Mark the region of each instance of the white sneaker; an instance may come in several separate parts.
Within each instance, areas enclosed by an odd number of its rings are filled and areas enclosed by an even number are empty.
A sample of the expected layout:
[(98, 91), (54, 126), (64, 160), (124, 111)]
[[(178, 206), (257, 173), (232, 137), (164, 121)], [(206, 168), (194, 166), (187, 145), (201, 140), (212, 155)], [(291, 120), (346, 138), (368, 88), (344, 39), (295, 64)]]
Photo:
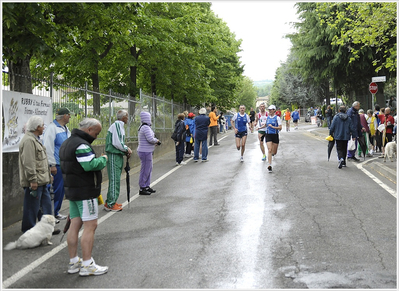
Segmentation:
[(243, 157), (240, 157), (240, 162), (244, 162), (244, 161)]
[(70, 261), (68, 268), (68, 272), (69, 274), (73, 274), (79, 272), (80, 270), (82, 261), (80, 257), (78, 260), (79, 261), (75, 263), (71, 263)]
[(94, 260), (92, 260), (91, 264), (88, 266), (81, 266), (79, 274), (81, 276), (102, 275), (108, 272), (108, 266), (102, 266), (96, 265)]
[(186, 165), (187, 163), (183, 161), (179, 164), (182, 165)]

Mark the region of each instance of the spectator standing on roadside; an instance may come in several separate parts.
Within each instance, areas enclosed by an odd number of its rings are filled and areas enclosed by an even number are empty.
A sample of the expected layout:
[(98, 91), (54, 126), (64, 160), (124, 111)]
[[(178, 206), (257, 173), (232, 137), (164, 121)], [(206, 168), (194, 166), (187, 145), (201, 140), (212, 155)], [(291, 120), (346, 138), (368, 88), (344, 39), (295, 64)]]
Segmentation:
[(125, 134), (124, 125), (127, 124), (128, 118), (128, 112), (125, 110), (119, 110), (117, 113), (117, 119), (109, 128), (107, 132), (105, 150), (108, 157), (107, 170), (109, 183), (106, 202), (103, 208), (108, 211), (118, 212), (122, 210), (122, 205), (117, 202), (120, 192), (120, 182), (123, 165), (123, 156), (126, 155), (128, 159), (130, 158), (132, 151), (125, 143)]
[[(363, 153), (367, 156), (370, 157), (369, 150), (368, 150), (370, 142), (369, 141), (369, 128), (367, 120), (363, 109), (359, 109), (359, 115), (362, 128), (362, 133), (361, 133), (364, 137), (366, 144), (367, 148), (366, 149), (366, 153)], [(362, 154), (362, 150), (361, 147), (358, 147), (358, 154), (359, 158), (360, 158)]]
[(187, 117), (184, 121), (186, 130), (186, 136), (185, 140), (186, 144), (185, 157), (189, 158), (193, 155), (192, 154), (194, 143), (195, 124), (194, 120), (195, 114), (191, 112), (189, 112)]
[(367, 112), (366, 120), (368, 124), (369, 128), (369, 142), (370, 140), (369, 152), (371, 156), (374, 154), (375, 148), (374, 149), (376, 131), (377, 127), (377, 122), (376, 118), (373, 114), (373, 112), (370, 108)]
[(53, 177), (53, 183), (52, 183), (54, 194), (54, 215), (56, 219), (63, 220), (68, 217), (59, 213), (61, 208), (64, 197), (64, 186), (62, 174), (59, 157), (59, 150), (62, 144), (71, 134), (67, 126), (68, 125), (71, 114), (70, 110), (67, 108), (59, 108), (56, 112), (56, 119), (54, 119), (52, 123), (49, 124), (44, 132), (43, 137), (43, 143), (46, 148), (49, 165), (51, 174)]
[(381, 109), (379, 105), (377, 104), (375, 104), (374, 111), (373, 115), (375, 116), (375, 121), (376, 119), (377, 125), (375, 135), (375, 151), (376, 153), (378, 148), (382, 153), (382, 134), (378, 129), (379, 124), (380, 126), (380, 118), (379, 120), (380, 109)]
[(219, 119), (220, 123), (220, 132), (222, 133), (226, 133), (226, 120), (223, 114), (223, 112), (221, 112), (220, 115)]
[[(51, 176), (49, 168), (48, 159), (45, 146), (39, 141), (39, 136), (43, 134), (44, 126), (43, 119), (39, 116), (34, 115), (29, 118), (26, 125), (26, 131), (19, 144), (19, 172), (20, 184), (24, 190), (24, 194), (23, 213), (21, 231), (25, 232), (35, 226), (37, 218), (41, 218), (41, 214), (48, 214), (52, 216), (51, 199), (47, 184), (51, 183)], [(61, 233), (60, 232), (59, 228), (52, 233), (55, 234)]]
[(212, 144), (212, 138), (213, 136), (215, 146), (218, 146), (219, 144), (217, 140), (217, 120), (219, 119), (220, 115), (217, 116), (216, 114), (217, 110), (215, 106), (213, 106), (211, 107), (211, 111), (209, 114), (210, 123), (209, 127), (210, 133), (210, 137), (209, 146), (213, 145)]
[(355, 138), (355, 149), (353, 150), (348, 150), (348, 160), (359, 161), (355, 156), (358, 144), (357, 140), (360, 135), (362, 134), (363, 130), (361, 123), (359, 114), (358, 112), (360, 108), (360, 103), (357, 101), (355, 101), (350, 109), (348, 109), (347, 114), (351, 119), (352, 124), (354, 129), (352, 136), (352, 138)]
[(332, 120), (332, 110), (331, 105), (328, 105), (326, 110), (325, 111), (325, 117), (326, 115), (328, 129), (330, 128)]
[[(98, 197), (101, 193), (102, 174), (101, 171), (107, 165), (107, 156), (103, 155), (97, 158), (91, 143), (97, 138), (102, 129), (101, 123), (97, 120), (93, 118), (86, 118), (79, 123), (79, 129), (73, 129), (71, 136), (62, 145), (60, 149), (60, 155), (61, 167), (64, 179), (65, 193), (70, 205), (69, 209), (71, 221), (67, 236), (68, 249), (70, 261), (68, 268), (68, 273), (70, 274), (79, 272), (79, 276), (101, 275), (107, 273), (109, 267), (97, 265), (92, 257), (92, 252), (94, 241), (94, 235), (97, 227), (98, 211)], [(79, 232), (83, 224), (83, 233), (81, 239), (82, 259), (78, 255), (78, 250)]]
[(385, 142), (383, 139), (382, 142), (382, 156), (379, 157), (382, 158), (383, 158), (385, 154), (385, 147), (387, 143), (392, 141), (393, 137), (393, 130), (395, 122), (393, 116), (390, 115), (391, 111), (392, 110), (388, 107), (384, 109), (384, 114), (380, 115), (379, 116), (380, 122), (385, 125), (386, 131), (386, 137)]
[(202, 144), (202, 162), (207, 162), (208, 160), (208, 149), (207, 140), (208, 128), (210, 124), (210, 119), (206, 114), (206, 109), (202, 107), (199, 111), (199, 115), (195, 119), (195, 125), (196, 131), (195, 129), (194, 143), (195, 141), (194, 150), (194, 159), (193, 157), (194, 162), (198, 162), (199, 158), (199, 154), (200, 144)]
[(138, 130), (138, 145), (137, 152), (141, 162), (141, 166), (139, 180), (139, 195), (150, 195), (156, 191), (150, 187), (153, 165), (153, 153), (155, 149), (155, 145), (160, 145), (160, 141), (156, 138), (151, 126), (151, 114), (144, 111), (140, 113), (141, 124)]
[(286, 130), (287, 132), (290, 131), (290, 127), (291, 113), (289, 109), (290, 108), (287, 108), (284, 114), (284, 118), (286, 122)]
[(346, 162), (348, 139), (349, 141), (352, 135), (352, 140), (355, 140), (354, 133), (356, 131), (354, 127), (351, 119), (346, 113), (346, 106), (340, 106), (338, 114), (334, 118), (330, 127), (329, 134), (334, 137), (336, 145), (338, 160), (338, 168), (346, 167)]
[(298, 130), (298, 123), (300, 118), (299, 109), (297, 109), (293, 111), (291, 115), (295, 128), (294, 126), (294, 130)]
[(177, 115), (178, 118), (175, 123), (175, 127), (174, 132), (176, 135), (175, 143), (176, 159), (176, 165), (184, 165), (187, 163), (183, 161), (184, 153), (185, 132), (185, 125), (184, 121), (185, 115), (181, 113)]

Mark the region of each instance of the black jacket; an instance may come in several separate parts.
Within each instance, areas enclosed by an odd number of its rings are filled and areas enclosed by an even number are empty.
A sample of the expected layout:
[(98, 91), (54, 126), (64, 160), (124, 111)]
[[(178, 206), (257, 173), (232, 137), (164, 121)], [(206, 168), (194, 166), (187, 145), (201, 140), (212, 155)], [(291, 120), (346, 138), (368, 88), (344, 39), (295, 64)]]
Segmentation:
[(95, 171), (85, 171), (77, 160), (75, 151), (79, 145), (86, 144), (94, 151), (91, 145), (95, 138), (83, 131), (75, 128), (71, 133), (71, 137), (64, 141), (59, 150), (61, 168), (63, 176), (66, 198), (72, 201), (85, 200), (98, 197), (101, 193), (101, 189), (102, 175), (101, 170)]

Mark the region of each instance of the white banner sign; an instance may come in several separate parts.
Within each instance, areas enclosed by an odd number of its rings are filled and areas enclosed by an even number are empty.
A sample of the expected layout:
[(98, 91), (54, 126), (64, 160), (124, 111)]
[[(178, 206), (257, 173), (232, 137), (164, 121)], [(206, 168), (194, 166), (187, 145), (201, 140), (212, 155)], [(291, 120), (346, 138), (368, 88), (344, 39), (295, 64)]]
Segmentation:
[(19, 143), (24, 135), (26, 123), (31, 116), (36, 115), (43, 117), (44, 127), (45, 127), (51, 123), (53, 118), (51, 98), (24, 93), (2, 90), (3, 115), (5, 124), (4, 129), (4, 138), (2, 146), (2, 152), (19, 152)]
[(377, 77), (372, 77), (372, 82), (386, 82), (386, 76), (379, 76)]

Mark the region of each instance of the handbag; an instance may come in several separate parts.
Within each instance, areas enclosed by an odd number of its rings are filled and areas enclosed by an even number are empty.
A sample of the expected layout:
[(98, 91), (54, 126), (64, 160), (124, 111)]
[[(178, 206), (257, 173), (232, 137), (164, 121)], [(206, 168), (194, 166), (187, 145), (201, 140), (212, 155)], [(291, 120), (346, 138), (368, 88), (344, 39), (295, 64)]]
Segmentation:
[(190, 141), (191, 145), (193, 142), (193, 137), (191, 136)]
[(355, 141), (351, 139), (348, 141), (348, 150), (350, 151), (355, 150), (356, 146)]

